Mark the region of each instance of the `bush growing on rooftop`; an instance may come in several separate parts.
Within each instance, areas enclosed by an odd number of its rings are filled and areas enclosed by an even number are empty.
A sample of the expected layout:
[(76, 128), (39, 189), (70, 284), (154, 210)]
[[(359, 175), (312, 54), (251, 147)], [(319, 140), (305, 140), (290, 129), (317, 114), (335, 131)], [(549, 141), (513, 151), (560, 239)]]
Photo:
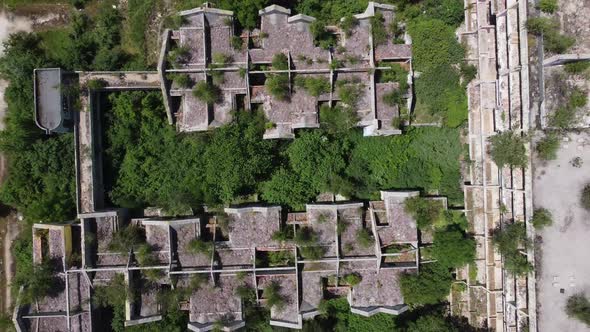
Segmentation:
[(114, 234), (112, 239), (108, 246), (111, 251), (122, 253), (126, 253), (130, 251), (133, 247), (138, 245), (143, 242), (142, 234), (140, 229), (136, 226), (132, 225), (128, 225), (121, 228)]
[(26, 266), (22, 266), (25, 273), (17, 273), (12, 283), (18, 287), (23, 287), (23, 291), (20, 296), (20, 301), (24, 304), (32, 304), (46, 296), (52, 297), (57, 295), (65, 286), (57, 276), (56, 271), (51, 260), (45, 260), (41, 263), (37, 264), (28, 261)]
[(266, 301), (265, 305), (269, 309), (274, 308), (279, 311), (283, 310), (286, 304), (284, 297), (280, 294), (281, 286), (276, 282), (272, 282), (263, 288), (263, 297)]
[(539, 9), (543, 12), (551, 14), (555, 12), (558, 8), (557, 0), (540, 0), (539, 5)]
[(320, 108), (320, 123), (326, 132), (333, 135), (335, 134), (344, 133), (351, 129), (355, 127), (358, 121), (358, 117), (356, 112), (350, 107), (345, 107), (337, 106), (331, 107), (327, 104), (323, 104)]
[(340, 27), (345, 34), (345, 36), (349, 37), (351, 33), (353, 28), (355, 28), (358, 24), (358, 19), (351, 14), (350, 14), (346, 16), (340, 21)]
[(560, 54), (566, 51), (575, 43), (575, 39), (573, 37), (565, 35), (559, 33), (559, 22), (553, 19), (542, 17), (535, 17), (527, 19), (526, 26), (529, 32), (535, 35), (543, 36), (544, 47), (546, 51)]
[(582, 293), (581, 293), (570, 296), (567, 300), (565, 310), (568, 316), (576, 319), (590, 327), (590, 302), (586, 296)]
[(188, 74), (176, 74), (172, 76), (172, 78), (173, 82), (182, 88), (189, 88), (193, 83), (192, 79), (191, 78)]
[(117, 273), (114, 278), (109, 281), (108, 285), (104, 286), (94, 286), (94, 292), (92, 298), (93, 304), (99, 307), (105, 307), (112, 306), (116, 310), (118, 309), (122, 311), (124, 310), (127, 294), (128, 294), (127, 287), (123, 274)]
[(383, 15), (379, 10), (370, 19), (371, 32), (373, 37), (373, 45), (376, 46), (387, 43), (388, 36), (386, 28), (384, 23), (385, 21)]
[(352, 287), (356, 286), (357, 285), (362, 281), (362, 277), (359, 274), (355, 273), (351, 273), (342, 277), (342, 281)]
[(248, 286), (244, 285), (241, 285), (236, 288), (236, 295), (240, 297), (243, 300), (255, 300), (256, 296), (254, 289)]
[(86, 87), (90, 90), (96, 90), (101, 89), (107, 86), (108, 84), (107, 82), (101, 79), (94, 79), (87, 81)]
[(187, 246), (186, 250), (192, 254), (196, 254), (211, 255), (214, 246), (212, 242), (201, 240), (203, 239), (192, 239), (187, 245)]
[(317, 97), (322, 94), (330, 92), (330, 83), (328, 79), (324, 77), (309, 77), (297, 76), (295, 79), (295, 86), (303, 89), (312, 96)]
[(405, 200), (404, 207), (405, 211), (413, 216), (416, 220), (418, 228), (422, 229), (426, 229), (431, 226), (436, 224), (445, 218), (444, 213), (444, 207), (441, 201), (437, 200), (432, 200), (419, 197), (413, 197)]
[(325, 23), (321, 20), (317, 19), (311, 23), (310, 27), (310, 31), (314, 40), (316, 46), (318, 46), (324, 49), (328, 49), (336, 44), (336, 39), (335, 35), (326, 30)]
[(278, 53), (274, 55), (271, 63), (273, 71), (274, 70), (288, 70), (289, 68), (288, 57), (283, 53)]
[(237, 51), (241, 50), (244, 46), (244, 41), (238, 36), (232, 36), (231, 43), (233, 49)]
[(390, 67), (390, 70), (378, 70), (376, 77), (378, 83), (395, 82), (399, 83), (399, 89), (403, 91), (407, 90), (409, 87), (408, 83), (407, 83), (409, 71), (404, 68), (398, 63), (379, 63), (377, 67)]
[(360, 97), (364, 89), (364, 84), (360, 83), (355, 83), (344, 81), (337, 81), (337, 90), (338, 96), (343, 103), (350, 107), (355, 108)]
[(205, 103), (209, 104), (213, 104), (219, 101), (221, 93), (221, 90), (215, 85), (209, 83), (205, 81), (199, 81), (195, 86), (192, 91), (193, 96)]
[(494, 162), (500, 167), (508, 166), (513, 167), (519, 167), (526, 168), (528, 162), (525, 145), (525, 139), (511, 131), (506, 131), (499, 134), (492, 136), (489, 140), (491, 144), (490, 154)]
[(190, 47), (186, 45), (182, 45), (175, 48), (174, 48), (168, 52), (167, 58), (168, 60), (172, 65), (175, 68), (182, 64), (186, 64), (190, 59), (191, 56), (190, 51)]
[(265, 82), (265, 87), (268, 93), (275, 98), (283, 101), (288, 100), (290, 95), (289, 90), (289, 78), (287, 74), (283, 73), (277, 74), (267, 74)]
[(536, 146), (536, 150), (540, 159), (545, 160), (552, 160), (556, 159), (557, 155), (557, 151), (559, 148), (560, 144), (558, 135), (554, 133), (549, 133), (539, 141)]
[(544, 208), (538, 208), (534, 210), (533, 216), (531, 220), (531, 222), (535, 228), (536, 229), (541, 229), (547, 226), (549, 226), (553, 223), (552, 216), (551, 212), (548, 210)]
[(140, 266), (151, 266), (156, 264), (157, 262), (153, 254), (153, 253), (152, 249), (150, 245), (146, 243), (144, 243), (139, 246), (135, 252), (135, 256)]
[(202, 286), (208, 282), (208, 278), (205, 274), (196, 273), (192, 275), (191, 276), (189, 280), (189, 285), (190, 289), (192, 292), (196, 291), (202, 287)]
[(357, 231), (356, 236), (357, 242), (361, 247), (365, 248), (369, 248), (374, 244), (374, 240), (372, 235), (371, 234), (368, 230), (364, 228), (361, 228)]
[(521, 247), (526, 248), (529, 244), (529, 240), (526, 235), (525, 223), (520, 222), (516, 222), (511, 224), (507, 224), (502, 227), (495, 230), (493, 239), (492, 240), (496, 248), (504, 258), (506, 271), (518, 276), (527, 274), (533, 270), (533, 266), (520, 251)]
[(394, 107), (395, 105), (399, 105), (401, 104), (403, 100), (401, 91), (399, 89), (395, 89), (383, 95), (382, 99), (385, 104), (389, 106)]

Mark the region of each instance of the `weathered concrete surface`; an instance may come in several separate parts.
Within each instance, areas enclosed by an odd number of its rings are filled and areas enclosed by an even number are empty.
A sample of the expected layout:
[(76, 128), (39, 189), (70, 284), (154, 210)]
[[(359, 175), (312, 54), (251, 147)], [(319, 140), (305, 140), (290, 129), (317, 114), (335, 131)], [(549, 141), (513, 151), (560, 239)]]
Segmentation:
[[(539, 262), (537, 267), (538, 279), (539, 331), (590, 331), (585, 325), (566, 316), (564, 309), (567, 297), (583, 290), (590, 296), (590, 261), (587, 256), (590, 250), (590, 212), (584, 210), (579, 203), (580, 193), (585, 184), (590, 183), (590, 134), (586, 132), (581, 134), (570, 134), (571, 141), (562, 143), (557, 160), (546, 162), (539, 161), (535, 170), (534, 187), (534, 203), (536, 208), (541, 207), (549, 209), (553, 216), (554, 224), (537, 233), (542, 239), (541, 250), (537, 252)], [(570, 161), (577, 156), (583, 158), (583, 167), (577, 168), (570, 165)], [(561, 288), (565, 289), (565, 294), (560, 293)]]

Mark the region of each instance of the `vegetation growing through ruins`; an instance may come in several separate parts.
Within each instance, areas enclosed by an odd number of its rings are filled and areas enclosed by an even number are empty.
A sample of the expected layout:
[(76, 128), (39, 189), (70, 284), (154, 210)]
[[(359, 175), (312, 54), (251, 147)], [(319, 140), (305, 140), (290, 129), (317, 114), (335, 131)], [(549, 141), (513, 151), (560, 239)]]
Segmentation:
[(575, 42), (575, 38), (567, 35), (561, 34), (559, 31), (560, 27), (559, 22), (555, 19), (543, 17), (535, 17), (527, 19), (526, 26), (529, 32), (538, 36), (543, 36), (543, 43), (545, 51), (560, 54), (566, 52), (569, 48), (573, 46)]
[(128, 225), (121, 228), (115, 232), (111, 241), (108, 246), (110, 251), (118, 252), (123, 254), (127, 253), (142, 242), (142, 232), (138, 226)]
[(437, 262), (443, 266), (450, 268), (458, 268), (473, 262), (475, 258), (475, 248), (476, 244), (474, 239), (468, 236), (465, 232), (455, 225), (451, 225), (444, 229), (435, 231), (434, 235), (432, 253)]
[(357, 242), (361, 247), (365, 248), (369, 248), (374, 245), (374, 240), (370, 232), (365, 228), (359, 228), (356, 234), (356, 238)]
[(342, 277), (342, 281), (348, 285), (352, 287), (356, 286), (357, 285), (362, 281), (362, 277), (359, 275), (355, 273), (349, 273), (351, 274), (347, 274)]
[(199, 81), (195, 86), (192, 91), (193, 96), (198, 99), (205, 103), (210, 104), (215, 104), (220, 100), (221, 96), (221, 90), (215, 84), (209, 83), (206, 81)]
[(567, 300), (565, 310), (567, 315), (580, 321), (590, 327), (590, 302), (586, 296), (582, 293), (578, 293), (569, 297)]
[(330, 92), (330, 83), (328, 79), (324, 77), (313, 77), (297, 76), (295, 79), (295, 86), (299, 88), (304, 89), (308, 94), (312, 96), (317, 97), (325, 93)]
[(404, 208), (406, 212), (411, 214), (416, 220), (419, 229), (426, 229), (438, 223), (444, 218), (444, 206), (440, 200), (427, 199), (420, 197), (414, 197), (406, 199)]
[(557, 151), (560, 145), (559, 139), (559, 135), (553, 132), (549, 132), (540, 140), (538, 142), (536, 146), (536, 150), (540, 159), (545, 160), (553, 160), (557, 158)]
[(445, 300), (449, 293), (451, 287), (452, 279), (451, 274), (447, 268), (437, 263), (422, 264), (420, 274), (406, 274), (402, 276), (400, 280), (401, 288), (405, 303), (411, 306), (417, 306), (421, 305), (434, 304)]
[(340, 27), (347, 37), (351, 36), (352, 30), (359, 24), (358, 19), (354, 16), (351, 14), (349, 14), (344, 17), (343, 18), (339, 23)]
[(504, 266), (507, 271), (515, 275), (525, 275), (533, 270), (533, 266), (527, 260), (526, 256), (521, 253), (521, 248), (526, 248), (530, 242), (526, 235), (525, 223), (521, 222), (516, 222), (511, 224), (506, 224), (501, 228), (496, 229), (494, 233), (493, 242), (496, 248), (504, 258)]
[(579, 119), (579, 113), (580, 109), (587, 104), (587, 92), (578, 87), (575, 87), (567, 91), (567, 99), (566, 103), (558, 108), (549, 118), (549, 126), (556, 127), (562, 129), (568, 129), (576, 125), (576, 123)]
[(320, 116), (320, 122), (322, 129), (326, 131), (330, 135), (336, 135), (345, 133), (356, 126), (358, 121), (358, 117), (356, 112), (352, 108), (339, 106), (330, 107), (329, 105), (323, 104), (320, 108), (319, 114)]
[(316, 260), (322, 258), (325, 252), (324, 248), (318, 245), (319, 237), (312, 228), (306, 227), (301, 227), (295, 234), (293, 241), (299, 248), (300, 253), (303, 258), (311, 260)]
[(207, 241), (200, 239), (192, 239), (187, 245), (187, 246), (186, 250), (192, 254), (198, 255), (199, 254), (207, 256), (210, 256), (213, 250), (214, 245), (213, 242)]
[(525, 145), (525, 139), (518, 134), (511, 131), (505, 131), (489, 138), (491, 145), (490, 154), (493, 161), (500, 167), (508, 166), (511, 167), (519, 167), (526, 168), (528, 162)]
[(533, 216), (531, 220), (531, 222), (535, 228), (536, 229), (541, 229), (548, 226), (552, 225), (553, 221), (551, 212), (548, 210), (544, 208), (538, 208), (534, 210)]
[(567, 73), (572, 74), (581, 74), (585, 72), (589, 67), (590, 69), (590, 61), (586, 60), (587, 61), (577, 61), (568, 63), (564, 65), (564, 69)]
[(268, 309), (274, 308), (279, 311), (283, 310), (286, 304), (286, 301), (283, 296), (280, 292), (282, 287), (276, 282), (272, 282), (264, 287), (262, 297), (266, 300), (265, 305)]
[(192, 86), (193, 82), (191, 78), (188, 74), (174, 74), (172, 77), (172, 81), (177, 85), (182, 88), (189, 88)]
[(538, 6), (541, 11), (546, 13), (553, 14), (558, 8), (557, 0), (540, 0), (538, 4)]
[(456, 127), (462, 124), (467, 118), (467, 100), (464, 86), (460, 85), (461, 73), (456, 68), (458, 64), (462, 63), (464, 56), (463, 48), (456, 39), (453, 27), (446, 24), (442, 21), (434, 19), (412, 20), (408, 26), (409, 32), (413, 39), (413, 53), (414, 69), (422, 73), (415, 81), (415, 86), (417, 102), (416, 113), (425, 112), (432, 115), (436, 115), (445, 119), (445, 124), (451, 127)]
[(387, 43), (388, 36), (386, 28), (384, 23), (384, 19), (383, 14), (378, 10), (370, 19), (371, 30), (373, 38), (373, 45), (376, 46)]

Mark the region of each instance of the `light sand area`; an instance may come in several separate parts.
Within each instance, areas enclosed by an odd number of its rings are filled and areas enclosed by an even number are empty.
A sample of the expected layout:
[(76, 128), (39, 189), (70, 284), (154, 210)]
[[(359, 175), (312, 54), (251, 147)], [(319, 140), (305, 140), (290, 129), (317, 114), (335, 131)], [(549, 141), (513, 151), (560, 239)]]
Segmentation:
[[(536, 234), (543, 239), (537, 250), (538, 267), (537, 272), (537, 285), (538, 315), (539, 331), (554, 331), (571, 332), (590, 331), (590, 329), (576, 320), (567, 317), (564, 311), (566, 300), (572, 293), (585, 292), (590, 297), (590, 213), (582, 208), (579, 202), (581, 191), (585, 184), (590, 182), (590, 131), (580, 134), (569, 134), (569, 142), (562, 142), (557, 160), (546, 162), (536, 161), (534, 173), (534, 202), (535, 208), (543, 207), (549, 209), (553, 216), (554, 224)], [(576, 157), (582, 158), (584, 164), (579, 168), (573, 167), (569, 162)], [(564, 293), (560, 294), (560, 289), (564, 289)]]

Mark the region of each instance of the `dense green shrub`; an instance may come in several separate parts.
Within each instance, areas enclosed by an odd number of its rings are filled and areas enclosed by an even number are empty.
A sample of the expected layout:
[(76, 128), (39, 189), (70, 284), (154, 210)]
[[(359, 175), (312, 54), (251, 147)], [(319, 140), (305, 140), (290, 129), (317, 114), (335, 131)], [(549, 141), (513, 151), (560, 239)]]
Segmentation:
[(552, 216), (551, 212), (548, 210), (544, 208), (538, 208), (534, 210), (533, 216), (531, 220), (531, 222), (535, 228), (536, 229), (541, 229), (547, 226), (549, 226), (553, 223)]
[(268, 309), (274, 308), (278, 310), (278, 311), (282, 311), (285, 306), (286, 302), (284, 298), (280, 292), (281, 288), (279, 284), (275, 282), (273, 282), (268, 285), (264, 287), (262, 296), (266, 300), (265, 304)]
[(353, 128), (357, 126), (358, 118), (357, 114), (351, 107), (344, 107), (338, 106), (330, 107), (325, 104), (320, 107), (320, 123), (323, 129), (328, 133), (332, 135), (342, 133), (344, 133)]
[(580, 201), (582, 206), (587, 210), (590, 211), (590, 184), (587, 184), (583, 189), (581, 193), (581, 197)]
[(429, 17), (443, 21), (447, 25), (456, 28), (463, 22), (464, 18), (464, 3), (460, 0), (426, 0), (421, 3), (425, 16)]
[(496, 229), (492, 240), (497, 250), (504, 258), (504, 266), (507, 271), (518, 276), (525, 275), (533, 270), (533, 266), (520, 251), (521, 246), (525, 248), (529, 245), (529, 240), (526, 235), (525, 223), (519, 222), (515, 222), (515, 223), (503, 225), (504, 227)]
[(55, 136), (46, 136), (35, 124), (33, 117), (33, 87), (32, 75), (33, 69), (52, 65), (41, 46), (37, 35), (22, 32), (11, 35), (4, 43), (4, 55), (0, 60), (0, 72), (3, 78), (8, 80), (10, 84), (5, 91), (4, 97), (7, 103), (7, 109), (5, 121), (5, 129), (0, 134), (0, 148), (7, 159), (8, 173), (0, 188), (0, 198), (3, 203), (18, 209), (29, 221), (49, 221), (53, 222), (66, 220), (75, 216), (75, 180), (73, 138), (72, 133)]
[(265, 82), (265, 87), (268, 93), (275, 98), (279, 100), (288, 100), (290, 95), (289, 88), (289, 78), (287, 74), (283, 73), (277, 74), (267, 74)]
[(565, 310), (567, 315), (576, 319), (580, 321), (590, 327), (590, 302), (583, 293), (579, 293), (571, 296), (567, 300)]
[(205, 103), (209, 104), (213, 104), (219, 101), (221, 97), (221, 90), (217, 86), (206, 81), (199, 81), (195, 86), (192, 91), (193, 96), (198, 99)]
[(416, 70), (422, 72), (427, 72), (442, 65), (448, 65), (460, 63), (464, 57), (464, 51), (462, 47), (456, 39), (454, 29), (443, 22), (435, 19), (414, 20), (408, 25), (409, 32), (413, 39), (412, 52), (413, 50), (413, 62)]
[(191, 78), (188, 74), (177, 74), (173, 76), (173, 82), (177, 84), (179, 87), (184, 88), (189, 88), (193, 83), (192, 79)]
[(557, 156), (557, 151), (559, 148), (560, 144), (558, 135), (554, 133), (549, 133), (539, 141), (536, 146), (536, 150), (540, 159), (544, 160), (555, 160)]
[(564, 65), (564, 69), (567, 73), (572, 74), (580, 74), (584, 72), (589, 68), (590, 68), (590, 61), (586, 60), (587, 61), (581, 61), (571, 62)]
[(526, 168), (528, 163), (525, 145), (525, 139), (517, 134), (516, 134), (511, 131), (505, 131), (489, 138), (491, 145), (490, 154), (494, 162), (500, 167), (508, 166), (513, 167), (519, 167)]
[(414, 197), (406, 199), (404, 207), (405, 211), (413, 216), (416, 220), (417, 224), (420, 229), (426, 229), (440, 222), (444, 217), (444, 206), (440, 200), (435, 200), (418, 197)]
[(543, 12), (553, 14), (558, 8), (557, 0), (540, 0), (539, 5), (538, 3), (539, 9)]
[(432, 250), (433, 256), (439, 264), (449, 268), (458, 268), (464, 266), (473, 262), (475, 258), (475, 240), (467, 235), (456, 226), (450, 226), (445, 229), (435, 231)]
[(450, 291), (452, 280), (451, 274), (447, 268), (437, 263), (422, 264), (419, 274), (406, 274), (401, 277), (400, 281), (402, 294), (404, 298), (404, 302), (412, 306), (416, 306), (430, 304), (434, 304), (444, 300), (448, 295)]
[(312, 200), (316, 192), (310, 188), (308, 182), (301, 178), (295, 173), (281, 168), (273, 174), (270, 180), (262, 184), (261, 190), (262, 198), (269, 203), (278, 204), (289, 206), (297, 210), (303, 210), (306, 204)]
[(526, 26), (529, 32), (535, 35), (543, 36), (544, 49), (549, 52), (560, 54), (566, 52), (569, 48), (573, 46), (575, 42), (575, 38), (565, 35), (559, 33), (559, 22), (553, 19), (542, 17), (535, 17), (527, 19)]
[(297, 76), (295, 79), (295, 85), (300, 88), (304, 89), (306, 92), (312, 96), (317, 97), (323, 94), (330, 92), (330, 83), (328, 79), (324, 77), (309, 77)]
[(119, 229), (113, 236), (112, 240), (109, 244), (109, 250), (117, 252), (124, 254), (128, 253), (134, 247), (138, 245), (142, 242), (142, 233), (138, 226), (129, 225)]
[(383, 15), (381, 12), (377, 11), (374, 16), (370, 18), (370, 23), (373, 40), (374, 47), (386, 43), (388, 38), (388, 34), (386, 29)]
[(346, 16), (340, 21), (340, 27), (347, 37), (351, 34), (353, 28), (355, 28), (358, 24), (358, 19), (351, 14), (350, 14)]
[(207, 256), (211, 255), (214, 246), (213, 242), (206, 241), (201, 239), (193, 239), (187, 244), (187, 248), (184, 249), (191, 253), (195, 255), (200, 254)]
[(406, 91), (409, 87), (408, 83), (407, 83), (409, 71), (397, 63), (379, 63), (378, 66), (381, 67), (390, 67), (390, 70), (379, 70), (376, 74), (376, 79), (378, 83), (393, 82), (399, 83), (399, 89), (402, 91)]

